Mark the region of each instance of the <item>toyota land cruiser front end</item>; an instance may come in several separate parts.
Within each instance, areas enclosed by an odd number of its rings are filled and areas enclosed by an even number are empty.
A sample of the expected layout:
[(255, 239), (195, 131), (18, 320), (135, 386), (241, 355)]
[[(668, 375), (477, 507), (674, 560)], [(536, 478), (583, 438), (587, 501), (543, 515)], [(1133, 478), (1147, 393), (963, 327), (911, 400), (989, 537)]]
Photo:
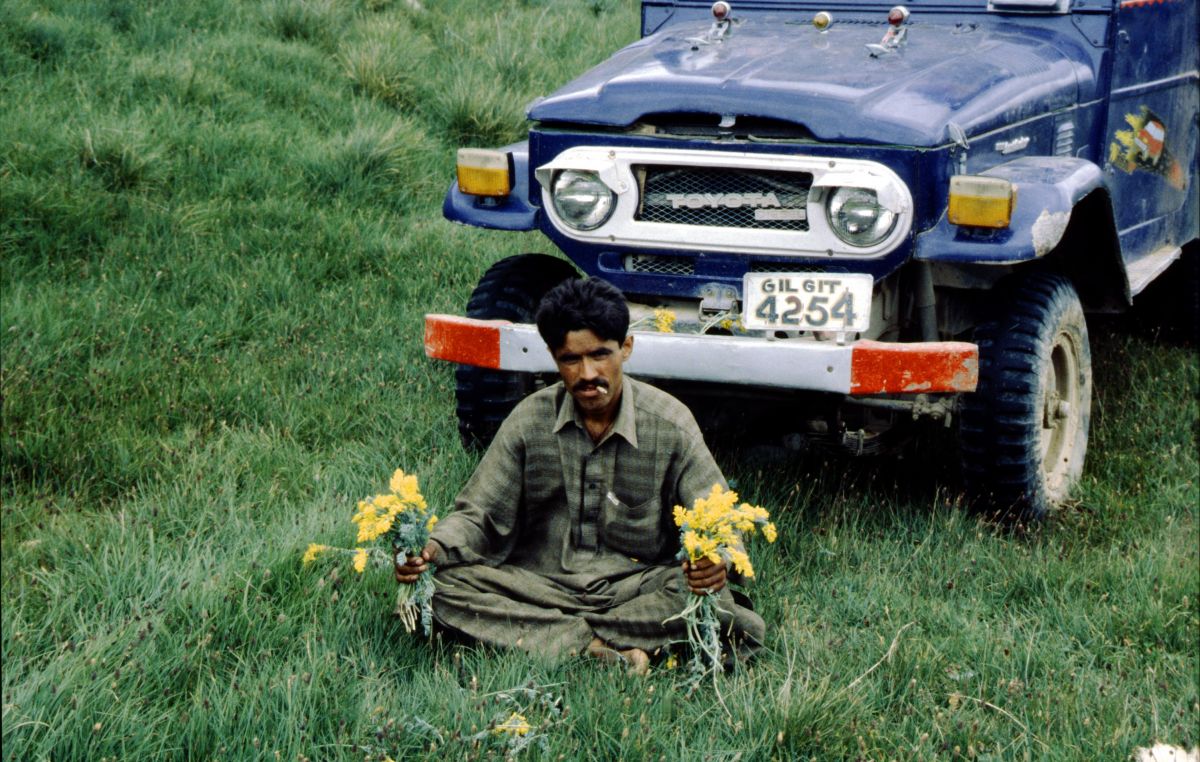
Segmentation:
[[(464, 317), (429, 315), (425, 326), (428, 355), (458, 363), (458, 417), (464, 443), (486, 444), (511, 407), (555, 366), (530, 322), (542, 293), (579, 270), (622, 288), (639, 332), (629, 372), (665, 383), (808, 400), (808, 411), (794, 422), (800, 440), (861, 454), (881, 451), (902, 424), (926, 415), (959, 424), (967, 486), (988, 506), (1034, 519), (1065, 497), (1082, 469), (1091, 403), (1090, 359), (1083, 310), (1119, 310), (1196, 236), (1195, 39), (1179, 41), (1191, 59), (1153, 87), (1164, 93), (1140, 120), (1149, 167), (1170, 156), (1144, 220), (1124, 223), (1113, 202), (1129, 190), (1112, 168), (1112, 44), (1139, 27), (1109, 0), (964, 0), (890, 8), (870, 2), (839, 3), (836, 13), (807, 2), (762, 1), (735, 16), (728, 3), (647, 2), (643, 4), (643, 38), (529, 109), (529, 140), (500, 149), (464, 149), (444, 208), (448, 219), (481, 227), (542, 231), (570, 260), (534, 254), (501, 260), (482, 277)], [(1180, 24), (1196, 18), (1194, 4), (1168, 3)]]

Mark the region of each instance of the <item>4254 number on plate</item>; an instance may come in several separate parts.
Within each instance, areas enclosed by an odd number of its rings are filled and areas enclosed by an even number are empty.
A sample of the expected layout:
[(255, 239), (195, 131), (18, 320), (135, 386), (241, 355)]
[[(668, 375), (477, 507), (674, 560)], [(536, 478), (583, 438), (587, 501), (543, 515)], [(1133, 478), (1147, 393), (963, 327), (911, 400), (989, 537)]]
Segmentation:
[(873, 278), (866, 274), (795, 274), (750, 273), (744, 277), (742, 320), (747, 329), (784, 330), (822, 330), (856, 332), (865, 330), (869, 325)]

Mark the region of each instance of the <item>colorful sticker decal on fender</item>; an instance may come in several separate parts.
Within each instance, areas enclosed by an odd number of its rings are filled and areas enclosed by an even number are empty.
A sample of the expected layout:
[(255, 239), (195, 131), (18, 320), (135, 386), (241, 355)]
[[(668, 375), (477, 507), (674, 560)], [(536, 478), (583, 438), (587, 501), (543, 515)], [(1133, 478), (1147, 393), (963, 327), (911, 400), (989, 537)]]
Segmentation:
[(1185, 183), (1183, 169), (1166, 148), (1166, 129), (1162, 120), (1143, 105), (1139, 114), (1126, 114), (1125, 121), (1132, 128), (1128, 130), (1117, 130), (1114, 135), (1114, 141), (1110, 144), (1109, 161), (1116, 167), (1129, 174), (1140, 169), (1163, 176), (1172, 187), (1183, 191)]

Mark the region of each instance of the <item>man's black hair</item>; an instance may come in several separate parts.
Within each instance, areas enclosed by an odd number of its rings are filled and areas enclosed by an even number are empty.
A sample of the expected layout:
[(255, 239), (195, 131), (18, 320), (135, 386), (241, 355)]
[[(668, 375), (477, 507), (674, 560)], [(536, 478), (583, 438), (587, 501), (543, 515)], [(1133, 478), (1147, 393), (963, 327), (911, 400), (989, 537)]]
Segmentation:
[(628, 307), (621, 291), (606, 281), (596, 278), (580, 279), (574, 278), (563, 282), (548, 292), (540, 303), (535, 318), (539, 332), (552, 352), (564, 346), (567, 333), (577, 330), (590, 330), (604, 341), (612, 340), (622, 343), (626, 337), (630, 320)]

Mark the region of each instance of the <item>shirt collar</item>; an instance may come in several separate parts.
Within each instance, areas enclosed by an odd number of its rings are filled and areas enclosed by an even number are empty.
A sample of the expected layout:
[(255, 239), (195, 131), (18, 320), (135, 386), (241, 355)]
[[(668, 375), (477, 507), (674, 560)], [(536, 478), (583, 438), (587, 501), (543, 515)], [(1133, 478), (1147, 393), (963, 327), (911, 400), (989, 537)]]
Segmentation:
[[(633, 447), (638, 447), (634, 385), (628, 376), (624, 376), (622, 382), (622, 392), (616, 417), (604, 441), (615, 434), (622, 437)], [(558, 434), (568, 423), (573, 423), (586, 434), (586, 427), (582, 417), (575, 405), (573, 398), (563, 385), (557, 413), (557, 417), (553, 431)]]

